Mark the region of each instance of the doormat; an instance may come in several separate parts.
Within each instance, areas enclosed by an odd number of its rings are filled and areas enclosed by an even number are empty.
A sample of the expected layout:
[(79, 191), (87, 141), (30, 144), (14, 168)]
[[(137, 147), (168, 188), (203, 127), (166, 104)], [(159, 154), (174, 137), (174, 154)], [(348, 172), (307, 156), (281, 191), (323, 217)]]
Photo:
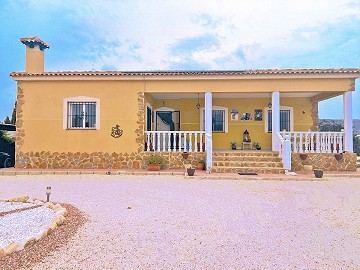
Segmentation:
[(253, 172), (241, 172), (237, 174), (241, 175), (259, 175), (257, 173)]

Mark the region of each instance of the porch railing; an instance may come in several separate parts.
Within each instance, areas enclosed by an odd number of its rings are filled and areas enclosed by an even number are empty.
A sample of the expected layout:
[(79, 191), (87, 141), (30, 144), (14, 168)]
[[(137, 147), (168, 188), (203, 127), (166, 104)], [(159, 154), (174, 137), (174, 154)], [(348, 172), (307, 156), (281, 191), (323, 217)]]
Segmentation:
[(290, 137), (291, 144), (291, 148), (292, 152), (297, 153), (344, 153), (344, 144), (345, 132), (280, 132), (281, 136), (284, 137), (287, 135)]
[(145, 131), (146, 140), (145, 151), (168, 152), (181, 152), (185, 151), (192, 152), (205, 151), (205, 131)]
[(291, 169), (291, 153), (344, 153), (344, 142), (345, 132), (279, 132), (276, 134), (279, 144), (279, 155), (282, 159), (284, 169)]
[(291, 169), (291, 145), (290, 136), (287, 134), (276, 133), (277, 137), (280, 146), (279, 151), (279, 156), (282, 160), (284, 169), (289, 170)]

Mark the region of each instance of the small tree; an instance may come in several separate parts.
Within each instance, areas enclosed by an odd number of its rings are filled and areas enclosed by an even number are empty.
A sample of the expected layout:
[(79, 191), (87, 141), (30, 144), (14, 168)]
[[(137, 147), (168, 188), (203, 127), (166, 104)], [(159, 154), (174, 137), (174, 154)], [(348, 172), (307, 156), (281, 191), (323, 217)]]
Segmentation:
[(3, 141), (8, 144), (13, 144), (15, 143), (15, 139), (9, 136), (8, 135), (6, 131), (0, 130), (0, 140)]
[(320, 120), (319, 125), (319, 131), (322, 132), (326, 132), (330, 131), (335, 132), (340, 132), (343, 128), (342, 124), (336, 121), (332, 120)]
[(8, 115), (7, 115), (4, 121), (4, 124), (11, 124), (11, 122)]
[(11, 124), (15, 125), (16, 123), (16, 110), (17, 102), (15, 102), (15, 103), (12, 114), (11, 119)]
[(354, 134), (353, 143), (353, 149), (354, 153), (358, 154), (356, 155), (359, 156), (360, 156), (360, 137), (356, 137)]

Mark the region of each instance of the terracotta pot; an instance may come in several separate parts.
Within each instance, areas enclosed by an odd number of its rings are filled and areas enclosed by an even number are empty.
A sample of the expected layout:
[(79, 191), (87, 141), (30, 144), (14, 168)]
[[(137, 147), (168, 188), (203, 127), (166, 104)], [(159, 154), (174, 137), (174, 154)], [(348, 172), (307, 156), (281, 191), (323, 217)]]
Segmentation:
[(182, 152), (182, 157), (185, 159), (187, 159), (189, 155), (189, 153), (187, 152)]
[(323, 170), (314, 170), (314, 174), (316, 178), (322, 178), (323, 174)]
[(306, 165), (302, 166), (304, 167), (304, 172), (307, 174), (311, 174), (313, 170), (313, 166), (311, 165)]
[(337, 153), (335, 154), (334, 155), (335, 159), (338, 161), (342, 160), (343, 157), (341, 153)]
[(161, 168), (161, 164), (148, 164), (147, 168), (149, 172), (150, 171), (159, 171)]
[(194, 176), (195, 170), (194, 168), (188, 168), (187, 171), (188, 176)]
[(300, 159), (302, 160), (306, 160), (308, 156), (307, 154), (300, 154)]
[(197, 167), (198, 170), (204, 170), (204, 167), (205, 163), (203, 162), (198, 162)]

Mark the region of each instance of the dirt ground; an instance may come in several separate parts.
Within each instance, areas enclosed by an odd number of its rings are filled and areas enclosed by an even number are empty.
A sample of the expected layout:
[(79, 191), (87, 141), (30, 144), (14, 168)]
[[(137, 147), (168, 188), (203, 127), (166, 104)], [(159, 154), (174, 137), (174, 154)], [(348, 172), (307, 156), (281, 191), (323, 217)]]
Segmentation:
[(340, 178), (327, 181), (195, 180), (177, 176), (120, 176), (92, 175), (72, 176), (44, 175), (42, 176), (0, 176), (0, 199), (24, 195), (44, 199), (47, 185), (52, 187), (51, 200), (75, 205), (87, 215), (88, 220), (63, 247), (50, 253), (33, 269), (360, 269), (360, 178)]

